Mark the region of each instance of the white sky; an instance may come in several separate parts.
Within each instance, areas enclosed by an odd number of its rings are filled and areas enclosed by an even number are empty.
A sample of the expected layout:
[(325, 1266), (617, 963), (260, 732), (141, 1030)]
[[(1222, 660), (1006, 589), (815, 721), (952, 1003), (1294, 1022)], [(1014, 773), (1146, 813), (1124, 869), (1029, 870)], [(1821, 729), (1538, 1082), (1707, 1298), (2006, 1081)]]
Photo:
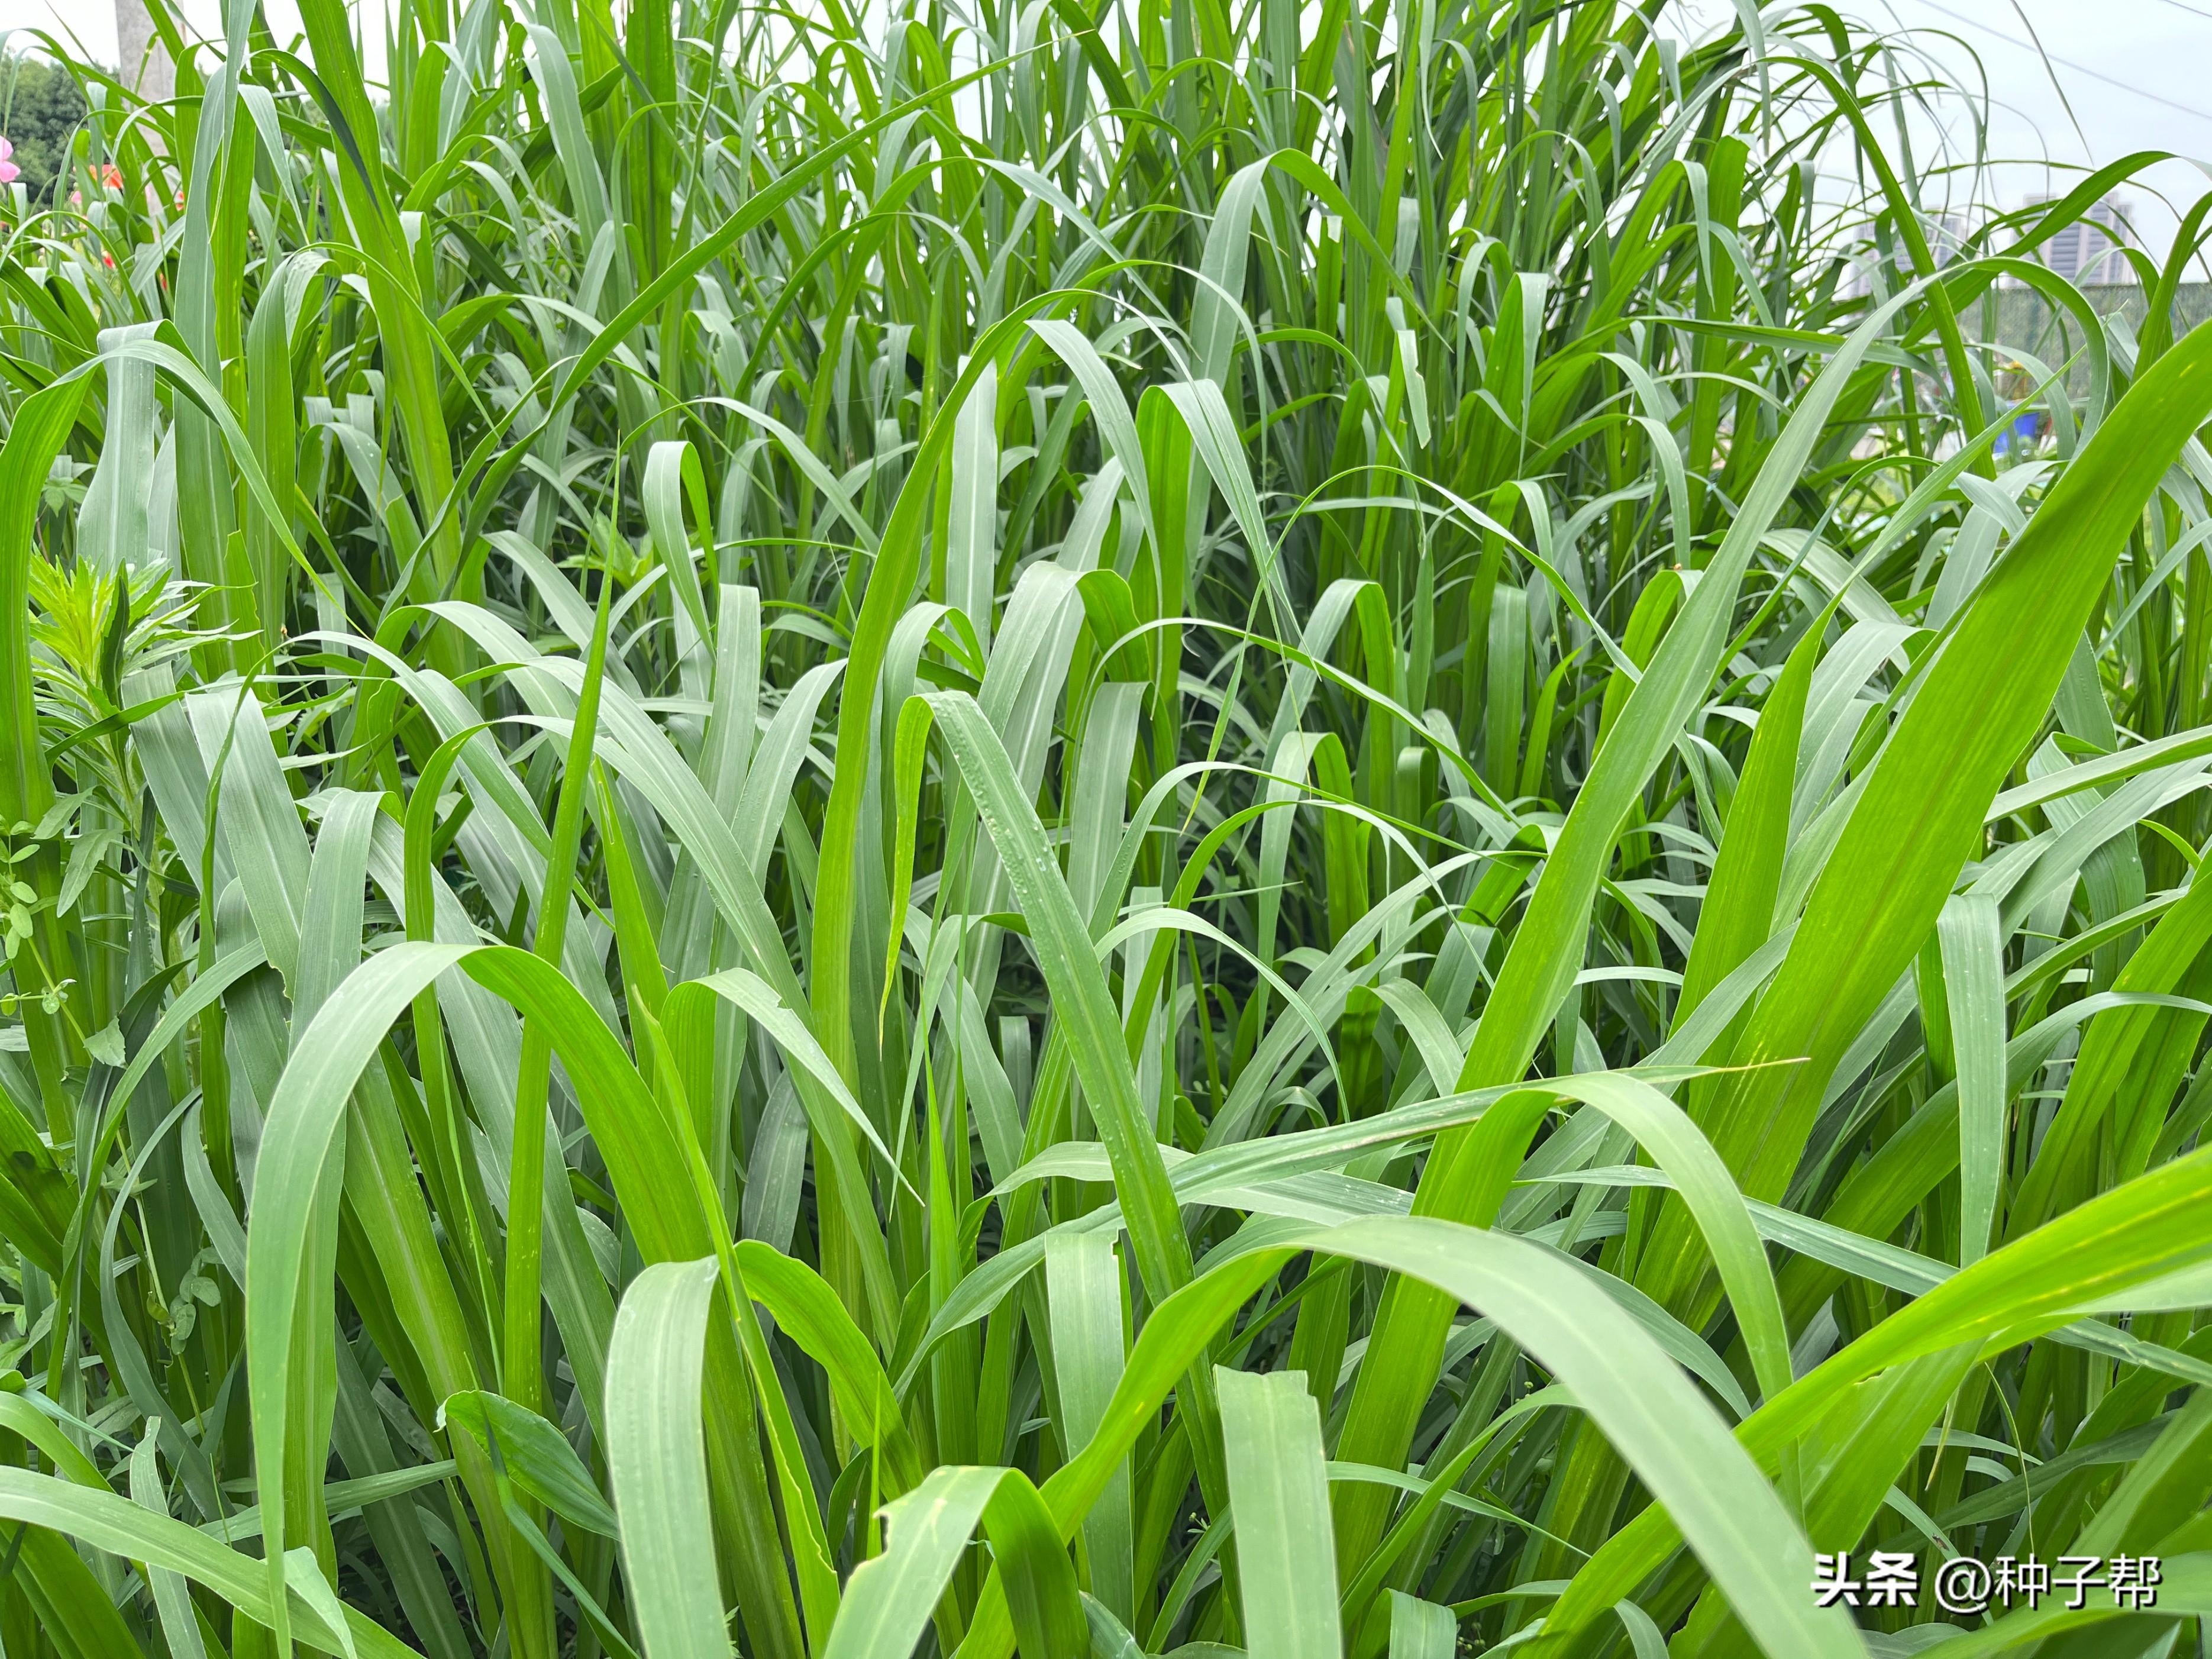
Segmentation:
[[(2212, 161), (2212, 99), (2205, 96), (2205, 68), (2212, 60), (2212, 0), (1841, 0), (1838, 9), (1870, 27), (1899, 34), (1963, 82), (1985, 82), (1990, 106), (1984, 151), (1993, 165), (1983, 191), (2003, 209), (2017, 207), (2030, 194), (2064, 195), (2088, 171), (2145, 149)], [(2179, 216), (2212, 183), (2194, 160), (2176, 160), (2138, 175), (2139, 184), (2115, 193), (2142, 242), (2163, 257)], [(1907, 125), (1917, 162), (1925, 170), (1942, 133), (1962, 161), (1974, 154), (1973, 131), (1966, 110), (1954, 106), (1946, 120), (1918, 117)], [(1731, 0), (1676, 0), (1683, 33), (1694, 38), (1731, 15)]]
[[(2212, 96), (2205, 93), (2207, 64), (2212, 64), (2212, 0), (1842, 0), (1839, 9), (1876, 27), (1906, 32), (1919, 47), (1962, 76), (1972, 73), (1976, 58), (1988, 82), (1992, 105), (1986, 152), (1996, 162), (1987, 189), (2008, 209), (2033, 193), (2063, 193), (2077, 176), (2067, 167), (2098, 166), (2143, 149), (2212, 160)], [(2122, 204), (2144, 243), (2163, 253), (2180, 210), (2212, 185), (2212, 179), (2190, 161), (2172, 161), (2146, 175), (2144, 186), (2120, 192)], [(116, 47), (112, 0), (0, 0), (0, 28), (43, 27), (79, 40), (93, 55), (111, 61)], [(1739, 0), (1675, 0), (1676, 27), (1692, 39), (1730, 15)], [(381, 63), (384, 0), (354, 0), (367, 30), (371, 65)], [(217, 30), (220, 0), (183, 0), (186, 16), (210, 33)], [(1908, 128), (1923, 167), (1939, 131), (1937, 121), (1917, 118)], [(296, 28), (296, 0), (264, 0), (279, 37)], [(1954, 110), (1946, 125), (1960, 155), (1972, 154), (1972, 132), (1962, 111)]]

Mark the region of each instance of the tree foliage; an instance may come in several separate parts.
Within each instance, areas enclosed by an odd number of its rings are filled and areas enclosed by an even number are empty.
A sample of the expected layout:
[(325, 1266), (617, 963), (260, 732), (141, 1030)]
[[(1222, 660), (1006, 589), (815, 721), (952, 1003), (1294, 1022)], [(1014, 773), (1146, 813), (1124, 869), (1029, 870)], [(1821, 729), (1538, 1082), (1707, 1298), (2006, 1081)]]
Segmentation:
[(82, 86), (68, 66), (20, 52), (0, 52), (0, 131), (12, 145), (12, 161), (20, 171), (18, 180), (32, 202), (51, 201), (56, 179), (68, 171), (72, 140), (85, 121), (88, 106)]

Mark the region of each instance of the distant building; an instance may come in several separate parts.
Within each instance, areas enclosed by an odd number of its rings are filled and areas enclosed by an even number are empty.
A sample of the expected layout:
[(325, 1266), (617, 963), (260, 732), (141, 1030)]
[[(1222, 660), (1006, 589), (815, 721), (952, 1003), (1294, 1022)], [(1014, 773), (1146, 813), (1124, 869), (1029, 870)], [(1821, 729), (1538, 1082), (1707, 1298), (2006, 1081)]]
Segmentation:
[[(1869, 242), (1858, 244), (1848, 258), (1847, 267), (1837, 288), (1838, 297), (1846, 300), (1867, 297), (1875, 292), (1875, 274), (1879, 266), (1888, 264), (1896, 270), (1893, 283), (1911, 280), (1911, 258), (1901, 243), (1893, 243), (1885, 257)], [(1919, 225), (1936, 265), (1945, 265), (1961, 257), (1979, 222), (1976, 216), (1965, 212), (1948, 210), (1920, 214)]]
[[(2092, 204), (2082, 215), (2037, 248), (2037, 256), (2057, 274), (2077, 284), (2126, 283), (2132, 279), (2132, 269), (2119, 251), (2128, 239), (2126, 224), (2118, 204), (2110, 197)], [(2055, 199), (2049, 197), (2030, 198), (2027, 206), (2038, 207)]]
[(1964, 212), (1947, 211), (1926, 216), (1924, 228), (1932, 254), (1939, 265), (1947, 264), (1961, 256), (1976, 226), (1972, 218)]

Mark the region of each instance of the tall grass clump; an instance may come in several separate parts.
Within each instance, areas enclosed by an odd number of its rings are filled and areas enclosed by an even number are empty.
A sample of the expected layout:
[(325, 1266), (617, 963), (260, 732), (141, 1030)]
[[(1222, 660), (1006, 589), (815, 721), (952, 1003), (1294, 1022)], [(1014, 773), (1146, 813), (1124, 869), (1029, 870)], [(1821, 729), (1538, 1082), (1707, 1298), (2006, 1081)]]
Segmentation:
[[(1662, 0), (1139, 0), (774, 7), (393, 0), (375, 84), (342, 0), (304, 0), (299, 40), (233, 0), (216, 43), (160, 15), (178, 95), (157, 106), (76, 64), (88, 112), (50, 192), (11, 191), (0, 237), (0, 1649), (11, 1659), (1434, 1659), (1513, 1645), (1536, 1656), (2194, 1655), (2212, 1607), (2212, 337), (2168, 325), (2212, 198), (2187, 211), (2139, 335), (2100, 318), (2036, 253), (2149, 155), (1953, 244), (1933, 215), (1975, 192), (1977, 155), (1927, 155), (1915, 106), (1958, 98), (1912, 50), (1814, 6), (1737, 7), (1727, 32), (1686, 42)], [(2105, 1589), (1955, 1614), (1929, 1588), (1955, 1556), (2160, 1559), (2156, 1605)], [(1909, 1559), (1916, 1602), (1818, 1606), (1814, 1552)], [(2036, 353), (1992, 338), (2000, 284), (2037, 288), (2059, 323)]]

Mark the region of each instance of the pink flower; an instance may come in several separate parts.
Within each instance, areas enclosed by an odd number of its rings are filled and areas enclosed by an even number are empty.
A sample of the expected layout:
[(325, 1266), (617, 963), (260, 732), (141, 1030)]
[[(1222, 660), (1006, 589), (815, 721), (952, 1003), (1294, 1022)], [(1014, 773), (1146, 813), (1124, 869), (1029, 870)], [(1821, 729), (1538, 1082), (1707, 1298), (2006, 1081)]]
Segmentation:
[(13, 154), (12, 144), (3, 137), (0, 137), (0, 184), (13, 182), (19, 177), (20, 170), (9, 159)]
[(124, 182), (118, 166), (112, 162), (103, 164), (100, 180), (104, 188), (120, 190)]

